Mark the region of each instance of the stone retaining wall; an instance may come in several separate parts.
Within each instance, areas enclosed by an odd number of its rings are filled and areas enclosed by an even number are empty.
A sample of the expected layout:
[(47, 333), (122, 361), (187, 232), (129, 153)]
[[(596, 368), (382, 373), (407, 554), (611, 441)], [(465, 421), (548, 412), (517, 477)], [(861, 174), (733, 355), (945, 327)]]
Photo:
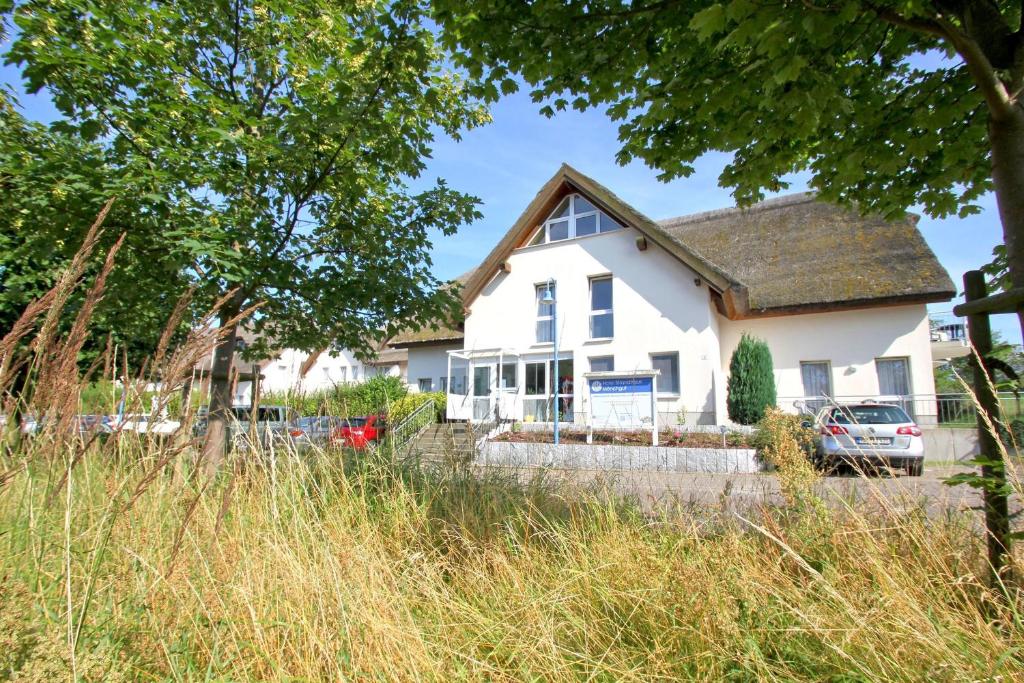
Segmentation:
[(516, 467), (541, 466), (575, 469), (637, 470), (689, 472), (739, 473), (755, 473), (765, 469), (756, 457), (756, 450), (750, 449), (685, 448), (614, 445), (559, 444), (561, 445), (486, 441), (480, 445), (476, 459), (477, 464)]

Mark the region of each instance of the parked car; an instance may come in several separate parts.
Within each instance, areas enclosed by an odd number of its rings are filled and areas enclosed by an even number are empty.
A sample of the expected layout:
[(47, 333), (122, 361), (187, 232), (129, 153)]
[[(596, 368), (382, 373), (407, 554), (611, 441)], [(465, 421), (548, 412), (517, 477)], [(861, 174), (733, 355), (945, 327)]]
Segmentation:
[(327, 445), (333, 432), (344, 424), (345, 419), (335, 416), (311, 416), (298, 418), (295, 425), (296, 431), (301, 432), (293, 435), (294, 440), (297, 445), (312, 445), (323, 446)]
[(358, 450), (363, 450), (374, 447), (386, 437), (387, 425), (383, 416), (373, 415), (365, 417), (354, 417), (346, 418), (341, 425), (332, 432), (330, 443), (334, 445), (352, 448)]
[(180, 421), (171, 420), (164, 416), (157, 416), (153, 420), (149, 414), (126, 414), (122, 416), (111, 416), (105, 425), (106, 429), (111, 432), (134, 432), (140, 434), (145, 434), (161, 436), (166, 436), (172, 434), (179, 429), (181, 425)]
[(818, 414), (817, 422), (820, 426), (820, 439), (819, 454), (822, 465), (830, 469), (842, 463), (856, 465), (865, 470), (880, 467), (890, 467), (903, 469), (911, 476), (921, 476), (923, 470), (924, 448), (921, 429), (907, 413), (899, 406), (868, 401), (858, 403), (827, 407)]
[[(299, 416), (296, 411), (286, 406), (278, 405), (261, 405), (256, 408), (249, 406), (232, 406), (229, 427), (231, 440), (236, 449), (247, 450), (251, 441), (250, 435), (254, 436), (265, 447), (271, 444), (280, 445), (290, 444), (301, 432), (297, 425)], [(208, 428), (208, 406), (201, 406), (198, 412), (193, 430), (195, 436), (204, 437)]]

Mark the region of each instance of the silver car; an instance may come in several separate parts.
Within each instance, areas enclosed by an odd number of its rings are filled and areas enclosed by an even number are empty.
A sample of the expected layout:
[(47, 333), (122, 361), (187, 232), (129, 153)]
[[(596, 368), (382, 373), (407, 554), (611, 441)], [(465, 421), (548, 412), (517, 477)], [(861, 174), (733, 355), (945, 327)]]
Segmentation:
[(821, 442), (818, 453), (823, 465), (829, 469), (844, 463), (853, 465), (865, 471), (881, 467), (904, 469), (909, 476), (921, 476), (923, 470), (924, 448), (921, 429), (900, 406), (868, 401), (859, 403), (827, 407), (818, 413), (817, 422), (820, 427)]

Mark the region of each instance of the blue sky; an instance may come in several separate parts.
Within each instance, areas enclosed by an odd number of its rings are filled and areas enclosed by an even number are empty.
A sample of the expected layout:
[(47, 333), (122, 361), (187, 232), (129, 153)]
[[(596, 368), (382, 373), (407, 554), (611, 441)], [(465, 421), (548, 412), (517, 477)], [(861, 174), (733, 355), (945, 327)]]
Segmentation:
[[(718, 186), (717, 179), (728, 157), (722, 154), (709, 154), (697, 161), (693, 176), (665, 184), (656, 180), (656, 173), (639, 162), (620, 167), (613, 158), (619, 146), (614, 123), (597, 110), (561, 112), (551, 119), (543, 117), (524, 91), (504, 98), (492, 108), (493, 123), (464, 134), (461, 142), (439, 137), (422, 182), (443, 178), (453, 187), (481, 198), (483, 219), (460, 230), (457, 236), (437, 239), (433, 252), (437, 276), (450, 279), (474, 267), (496, 244), (543, 185), (564, 161), (594, 178), (649, 217), (659, 219), (734, 205), (728, 190)], [(993, 247), (1001, 241), (1001, 230), (993, 196), (981, 200), (982, 213), (963, 219), (935, 220), (922, 216), (919, 228), (959, 288), (963, 272), (989, 262)], [(31, 97), (19, 92), (26, 116), (47, 122), (56, 116), (48, 97)], [(1014, 316), (996, 316), (992, 325), (1006, 339), (1020, 344), (1022, 334)], [(1, 81), (19, 90), (20, 77), (16, 69), (0, 65)], [(806, 190), (804, 178), (795, 176), (787, 193)], [(950, 312), (952, 303), (932, 305), (933, 313)]]

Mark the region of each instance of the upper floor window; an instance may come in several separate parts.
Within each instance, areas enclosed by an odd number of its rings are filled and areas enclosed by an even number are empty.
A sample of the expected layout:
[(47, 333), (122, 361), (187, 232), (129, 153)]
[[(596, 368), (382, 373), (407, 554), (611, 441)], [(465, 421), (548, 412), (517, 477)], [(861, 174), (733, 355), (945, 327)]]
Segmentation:
[(549, 343), (553, 341), (554, 337), (554, 303), (545, 303), (544, 298), (546, 291), (550, 288), (552, 298), (554, 298), (556, 290), (555, 282), (536, 286), (537, 315), (536, 326), (536, 339), (537, 343)]
[(558, 206), (541, 227), (531, 241), (530, 245), (540, 244), (618, 230), (623, 226), (580, 195), (574, 194), (564, 198)]
[(612, 277), (602, 277), (590, 279), (591, 308), (590, 315), (590, 337), (593, 339), (613, 337), (614, 327), (613, 322), (612, 289)]

